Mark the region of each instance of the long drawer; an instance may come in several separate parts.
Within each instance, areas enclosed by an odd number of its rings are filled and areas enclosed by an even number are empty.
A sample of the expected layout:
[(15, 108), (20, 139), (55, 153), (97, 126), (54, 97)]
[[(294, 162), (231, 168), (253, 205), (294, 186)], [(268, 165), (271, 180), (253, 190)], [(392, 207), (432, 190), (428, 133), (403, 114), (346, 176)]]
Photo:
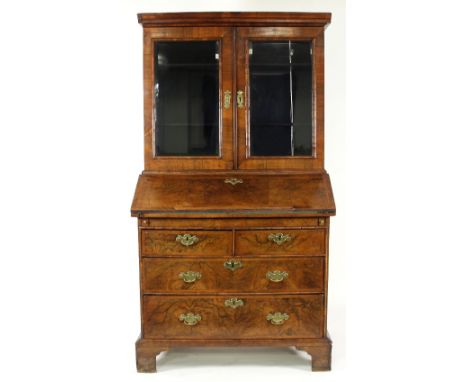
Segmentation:
[(240, 230), (235, 232), (235, 253), (239, 255), (282, 255), (286, 254), (291, 255), (324, 255), (326, 252), (326, 229), (320, 229), (284, 230), (278, 229), (270, 230)]
[(297, 258), (277, 257), (270, 259), (246, 257), (225, 258), (177, 259), (144, 258), (142, 262), (142, 284), (144, 293), (159, 293), (170, 292), (175, 293), (199, 291), (208, 292), (236, 291), (273, 292), (294, 292), (298, 291), (315, 292), (323, 292), (324, 280), (324, 257)]
[(173, 230), (149, 230), (143, 229), (141, 232), (141, 248), (143, 256), (178, 256), (182, 255), (187, 256), (204, 256), (208, 255), (229, 256), (232, 252), (232, 231), (215, 231), (191, 230), (187, 231)]
[(225, 338), (317, 338), (323, 336), (324, 304), (323, 294), (288, 296), (267, 295), (257, 296), (237, 294), (232, 296), (208, 296), (204, 297), (196, 296), (154, 296), (144, 295), (143, 300), (143, 332), (145, 338), (155, 339), (202, 338), (208, 339)]

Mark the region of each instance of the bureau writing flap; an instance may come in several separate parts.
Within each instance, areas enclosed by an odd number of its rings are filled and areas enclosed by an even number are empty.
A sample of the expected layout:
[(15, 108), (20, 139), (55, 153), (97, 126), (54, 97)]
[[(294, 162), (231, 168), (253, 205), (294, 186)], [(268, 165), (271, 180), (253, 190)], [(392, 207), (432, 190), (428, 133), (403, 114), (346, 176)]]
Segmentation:
[(299, 214), (303, 216), (312, 215), (335, 215), (335, 207), (329, 177), (326, 173), (302, 175), (231, 174), (225, 175), (141, 175), (138, 181), (131, 210), (133, 216), (156, 216), (165, 217), (177, 215), (203, 216), (272, 215), (286, 216)]

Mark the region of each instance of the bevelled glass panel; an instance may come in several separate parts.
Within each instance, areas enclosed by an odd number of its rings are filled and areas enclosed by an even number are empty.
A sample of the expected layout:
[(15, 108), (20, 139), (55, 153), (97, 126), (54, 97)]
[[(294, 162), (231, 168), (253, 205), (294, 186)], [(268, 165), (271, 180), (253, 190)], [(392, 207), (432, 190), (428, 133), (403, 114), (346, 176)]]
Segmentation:
[(156, 155), (163, 156), (219, 156), (219, 41), (162, 41), (155, 43), (154, 55), (155, 81), (154, 86), (155, 108), (155, 125)]
[(250, 156), (313, 156), (313, 135), (314, 129), (312, 116), (313, 110), (312, 65), (312, 46), (310, 41), (257, 41), (249, 43), (250, 119)]

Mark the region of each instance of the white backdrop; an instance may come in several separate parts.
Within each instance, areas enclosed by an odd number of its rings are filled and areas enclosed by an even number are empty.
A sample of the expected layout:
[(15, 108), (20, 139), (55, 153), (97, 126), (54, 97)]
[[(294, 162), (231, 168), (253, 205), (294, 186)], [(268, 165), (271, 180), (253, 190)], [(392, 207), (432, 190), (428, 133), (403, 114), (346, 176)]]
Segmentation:
[[(248, 376), (273, 381), (331, 380), (392, 381), (403, 376), (462, 380), (466, 335), (466, 256), (466, 169), (466, 96), (468, 63), (465, 51), (466, 24), (462, 7), (455, 9), (456, 1), (439, 2), (425, 1), (353, 1), (347, 12), (347, 114), (345, 122), (345, 2), (336, 0), (294, 1), (222, 1), (215, 2), (103, 0), (74, 2), (3, 1), (0, 6), (0, 378), (7, 381), (48, 380), (174, 381), (183, 379), (237, 381)], [(137, 177), (143, 166), (142, 48), (141, 27), (137, 24), (136, 13), (172, 11), (331, 11), (334, 19), (326, 32), (326, 167), (332, 178), (338, 214), (332, 221), (329, 330), (334, 341), (333, 372), (310, 374), (307, 355), (286, 350), (236, 349), (173, 350), (159, 359), (159, 375), (143, 375), (135, 373), (133, 344), (139, 332), (139, 314), (136, 221), (130, 218), (130, 205)]]

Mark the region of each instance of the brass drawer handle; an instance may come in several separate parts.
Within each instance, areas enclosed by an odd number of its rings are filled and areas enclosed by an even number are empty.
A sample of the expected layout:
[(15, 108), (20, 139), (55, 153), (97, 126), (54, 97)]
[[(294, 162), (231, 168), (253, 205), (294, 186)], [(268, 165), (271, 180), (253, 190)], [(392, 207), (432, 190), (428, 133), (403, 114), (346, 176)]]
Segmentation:
[(242, 267), (243, 266), (241, 261), (239, 260), (230, 259), (224, 263), (224, 267), (229, 270), (233, 271)]
[(183, 280), (186, 283), (192, 283), (196, 281), (197, 280), (201, 279), (201, 274), (200, 272), (190, 271), (185, 271), (187, 272), (182, 272), (179, 274), (179, 278)]
[(288, 234), (278, 233), (273, 233), (268, 235), (268, 240), (273, 242), (278, 245), (281, 245), (287, 242), (291, 241), (292, 237)]
[(224, 183), (233, 185), (234, 187), (237, 184), (242, 184), (243, 182), (243, 180), (242, 179), (234, 178), (226, 178), (224, 181)]
[(271, 324), (276, 325), (280, 325), (284, 324), (285, 321), (289, 319), (289, 315), (286, 313), (276, 312), (272, 314), (271, 313), (266, 316), (266, 318)]
[(185, 246), (190, 246), (195, 244), (200, 241), (199, 240), (199, 239), (196, 235), (184, 234), (180, 234), (176, 236), (176, 242), (177, 242)]
[(232, 298), (225, 300), (225, 307), (230, 307), (234, 309), (238, 307), (240, 307), (244, 305), (244, 303), (242, 299), (240, 299), (233, 297), (235, 298)]
[(285, 271), (275, 270), (273, 271), (268, 271), (266, 274), (267, 279), (268, 279), (273, 282), (280, 282), (288, 278), (289, 274)]
[(184, 324), (191, 326), (198, 324), (201, 319), (201, 317), (199, 314), (195, 314), (191, 312), (189, 312), (185, 314), (181, 314), (179, 317), (179, 320), (184, 322)]

